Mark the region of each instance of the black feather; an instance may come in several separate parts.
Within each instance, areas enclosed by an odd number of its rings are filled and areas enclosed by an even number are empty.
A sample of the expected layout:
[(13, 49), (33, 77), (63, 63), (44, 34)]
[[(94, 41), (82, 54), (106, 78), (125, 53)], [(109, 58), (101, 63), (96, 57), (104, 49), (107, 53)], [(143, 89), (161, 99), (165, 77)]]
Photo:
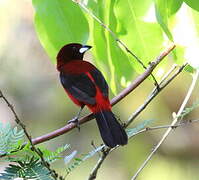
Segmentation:
[(111, 111), (101, 111), (95, 114), (95, 115), (100, 132), (101, 136), (103, 140), (106, 145), (112, 148), (116, 146), (117, 145), (123, 145), (127, 144), (128, 140), (128, 139), (127, 135), (125, 131), (116, 119), (114, 115)]
[(96, 89), (95, 85), (89, 77), (85, 74), (68, 74), (61, 72), (60, 75), (60, 80), (63, 86), (66, 90), (68, 92), (74, 97), (78, 100), (86, 104), (88, 104), (92, 105), (96, 104), (95, 96), (96, 94)]
[(108, 92), (109, 94), (108, 90), (109, 88), (107, 83), (102, 74), (99, 70), (95, 68), (95, 70), (94, 68), (91, 72), (90, 70), (90, 73), (94, 80), (96, 85), (97, 85), (102, 93), (105, 97), (108, 97)]

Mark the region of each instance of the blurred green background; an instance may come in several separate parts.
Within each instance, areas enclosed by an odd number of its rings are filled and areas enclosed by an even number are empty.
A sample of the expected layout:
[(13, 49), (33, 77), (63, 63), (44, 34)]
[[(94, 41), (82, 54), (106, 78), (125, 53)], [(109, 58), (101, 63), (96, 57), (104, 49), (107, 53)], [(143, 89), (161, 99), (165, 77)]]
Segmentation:
[[(0, 0), (0, 88), (13, 104), (32, 137), (37, 137), (59, 128), (65, 125), (67, 121), (74, 117), (78, 109), (70, 100), (66, 95), (59, 82), (58, 73), (54, 64), (51, 64), (47, 55), (40, 43), (35, 32), (33, 21), (34, 11), (30, 0), (13, 1), (9, 0)], [(173, 180), (185, 179), (198, 180), (199, 178), (198, 170), (199, 166), (199, 127), (197, 122), (174, 130), (138, 178), (140, 180), (172, 179)], [(114, 177), (115, 180), (130, 179), (158, 141), (165, 130), (159, 130), (151, 132), (143, 133), (130, 140), (128, 145), (120, 148), (109, 155), (99, 172), (97, 179), (111, 179)], [(133, 127), (144, 120), (154, 119), (153, 126), (168, 124), (172, 121), (172, 112), (177, 112), (191, 82), (191, 77), (189, 73), (184, 72), (169, 85), (147, 108), (135, 121), (130, 127)], [(53, 150), (64, 144), (71, 144), (71, 151), (77, 150), (79, 155), (87, 153), (92, 150), (91, 141), (93, 140), (96, 145), (102, 143), (95, 121), (93, 120), (81, 126), (81, 132), (76, 129), (66, 134), (44, 143), (44, 145)], [(138, 106), (142, 104), (147, 96), (151, 91), (153, 87), (153, 83), (147, 79), (144, 83), (113, 108), (114, 113), (118, 115), (122, 121), (126, 121), (131, 114), (135, 111)], [(70, 173), (67, 179), (86, 179), (98, 159), (97, 155), (82, 164), (82, 165)], [(6, 123), (8, 121), (15, 125), (12, 114), (4, 103), (0, 100), (0, 121)], [(57, 161), (52, 167), (64, 176), (66, 167), (62, 161)], [(198, 99), (198, 84), (189, 103), (189, 106)], [(197, 119), (199, 111), (196, 109), (185, 118), (187, 119)], [(0, 166), (0, 172), (4, 171), (5, 163)], [(173, 60), (169, 60), (169, 65), (173, 64)], [(83, 115), (89, 113), (85, 109)]]

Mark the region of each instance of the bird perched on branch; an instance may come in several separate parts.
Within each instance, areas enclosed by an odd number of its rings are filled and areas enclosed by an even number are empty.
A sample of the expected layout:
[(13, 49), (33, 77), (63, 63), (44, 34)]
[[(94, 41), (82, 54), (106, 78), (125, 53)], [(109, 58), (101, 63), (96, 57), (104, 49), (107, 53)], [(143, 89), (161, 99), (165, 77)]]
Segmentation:
[(111, 106), (108, 95), (109, 88), (106, 81), (101, 73), (95, 66), (88, 62), (83, 60), (84, 53), (89, 50), (92, 46), (83, 45), (76, 43), (72, 43), (66, 45), (62, 47), (57, 56), (57, 69), (60, 73), (60, 81), (63, 86), (65, 91), (71, 99), (75, 104), (81, 107), (76, 118), (72, 120), (78, 125), (78, 119), (81, 112), (84, 106), (86, 105), (94, 115), (96, 119), (100, 132), (101, 136), (103, 140), (106, 145), (112, 148), (118, 145), (123, 145), (127, 144), (128, 139), (127, 135), (125, 131), (116, 119), (114, 115), (111, 110)]

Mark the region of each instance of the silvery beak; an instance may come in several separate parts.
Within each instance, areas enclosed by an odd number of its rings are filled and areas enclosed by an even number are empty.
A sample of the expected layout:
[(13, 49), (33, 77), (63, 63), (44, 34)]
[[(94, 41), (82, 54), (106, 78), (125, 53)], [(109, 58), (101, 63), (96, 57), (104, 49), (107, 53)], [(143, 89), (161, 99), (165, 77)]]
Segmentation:
[(83, 45), (82, 48), (79, 49), (80, 54), (81, 53), (84, 53), (93, 47), (88, 45)]

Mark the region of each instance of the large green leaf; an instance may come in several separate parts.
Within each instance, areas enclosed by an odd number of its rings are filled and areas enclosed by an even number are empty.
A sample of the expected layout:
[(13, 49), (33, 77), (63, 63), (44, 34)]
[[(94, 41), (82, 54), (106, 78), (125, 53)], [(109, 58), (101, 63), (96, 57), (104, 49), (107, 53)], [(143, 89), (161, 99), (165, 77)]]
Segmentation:
[(57, 53), (62, 46), (68, 43), (74, 42), (85, 43), (87, 42), (89, 31), (88, 24), (84, 15), (79, 7), (74, 3), (70, 0), (32, 0), (35, 10), (35, 22), (34, 20), (36, 30), (41, 43), (47, 52), (54, 64), (55, 62)]
[[(144, 0), (146, 1), (132, 0), (134, 1), (127, 0), (125, 4), (122, 0), (118, 0), (115, 8), (116, 16), (120, 24), (120, 28), (117, 29), (117, 33), (122, 41), (126, 43), (129, 48), (139, 57), (146, 66), (153, 58), (159, 54), (163, 41), (162, 32), (160, 28), (157, 24), (157, 23), (146, 21), (146, 17), (148, 13), (153, 6), (153, 0)], [(130, 61), (133, 62), (133, 67), (139, 72), (143, 71), (143, 68), (136, 61), (136, 60), (131, 57), (130, 56)]]
[(199, 1), (197, 0), (184, 0), (185, 3), (189, 6), (195, 10), (199, 11)]
[[(157, 24), (150, 22), (146, 22), (144, 18), (147, 12), (150, 8), (153, 2), (153, 0), (140, 1), (138, 0), (131, 1), (129, 0), (125, 2), (121, 0), (101, 0), (96, 2), (88, 1), (87, 7), (105, 24), (115, 33), (117, 37), (121, 39), (128, 47), (135, 54), (141, 59), (143, 63), (147, 66), (148, 62), (152, 60), (160, 51), (163, 40), (161, 29)], [(113, 37), (108, 31), (92, 18), (88, 18), (89, 20), (91, 34), (90, 38), (90, 42), (95, 45), (93, 51), (94, 57), (95, 55), (95, 60), (99, 67), (102, 71), (105, 69), (109, 71), (104, 73), (114, 93), (117, 90), (119, 85), (127, 86), (129, 81), (132, 81), (132, 75), (134, 71), (141, 72), (145, 69), (130, 55), (124, 50), (126, 49), (120, 47)]]
[[(160, 25), (164, 32), (167, 36), (169, 40), (174, 41), (175, 37), (173, 37), (172, 30), (173, 30), (173, 26), (175, 26), (176, 20), (174, 15), (177, 13), (181, 6), (183, 2), (182, 0), (155, 0), (155, 10), (157, 21)], [(177, 64), (182, 64), (183, 60), (184, 51), (184, 47), (181, 45), (177, 45), (177, 48), (173, 51), (174, 55), (174, 58)]]
[[(135, 71), (139, 73), (144, 71), (143, 67), (136, 61), (136, 59), (126, 52), (124, 48), (119, 44), (109, 32), (86, 11), (82, 12), (78, 5), (71, 0), (32, 0), (35, 8), (35, 25), (40, 41), (53, 61), (54, 62), (58, 51), (63, 45), (72, 42), (76, 42), (85, 43), (88, 38), (88, 33), (90, 30), (89, 41), (93, 47), (92, 51), (94, 56), (94, 61), (98, 68), (102, 71), (110, 86), (115, 94), (121, 85), (126, 86), (132, 81), (132, 76)], [(124, 42), (131, 51), (138, 56), (145, 65), (145, 66), (158, 55), (166, 41), (163, 37), (163, 31), (171, 41), (175, 40), (173, 33), (173, 28), (175, 25), (175, 17), (181, 7), (183, 0), (147, 0), (143, 1), (137, 0), (126, 0), (125, 2), (122, 0), (90, 0), (85, 2), (88, 9), (106, 25), (110, 28), (117, 37)], [(175, 57), (179, 59), (184, 56), (184, 44), (179, 43), (181, 48), (176, 48)], [(149, 16), (155, 16), (150, 21)], [(157, 67), (159, 68), (163, 68), (163, 64)]]
[(196, 69), (199, 69), (199, 63), (198, 59), (199, 57), (198, 53), (199, 45), (199, 38), (198, 40), (199, 32), (199, 23), (198, 25), (199, 19), (199, 12), (197, 11), (196, 11), (188, 6), (186, 8), (188, 13), (187, 14), (187, 19), (190, 21), (189, 26), (186, 27), (187, 31), (187, 34), (189, 34), (189, 38), (185, 43), (186, 46), (185, 57), (190, 65)]
[(156, 0), (155, 3), (156, 17), (158, 22), (161, 26), (168, 37), (172, 42), (173, 40), (172, 33), (170, 31), (168, 25), (168, 20), (170, 16), (177, 12), (177, 11), (180, 7), (182, 3), (182, 0)]
[[(118, 45), (114, 38), (111, 35), (108, 31), (92, 18), (88, 18), (90, 26), (91, 35), (90, 38), (90, 43), (95, 45), (94, 46), (93, 50), (94, 60), (95, 62), (103, 73), (108, 81), (113, 92), (116, 93), (117, 89), (119, 88), (121, 77), (125, 77), (129, 79), (132, 76), (133, 72), (131, 63), (128, 58), (128, 57)], [(118, 23), (114, 13), (115, 0), (110, 0), (102, 1), (101, 0), (97, 2), (89, 1), (89, 4), (86, 6), (90, 8), (90, 9), (97, 17), (114, 31), (116, 30), (117, 24)]]

